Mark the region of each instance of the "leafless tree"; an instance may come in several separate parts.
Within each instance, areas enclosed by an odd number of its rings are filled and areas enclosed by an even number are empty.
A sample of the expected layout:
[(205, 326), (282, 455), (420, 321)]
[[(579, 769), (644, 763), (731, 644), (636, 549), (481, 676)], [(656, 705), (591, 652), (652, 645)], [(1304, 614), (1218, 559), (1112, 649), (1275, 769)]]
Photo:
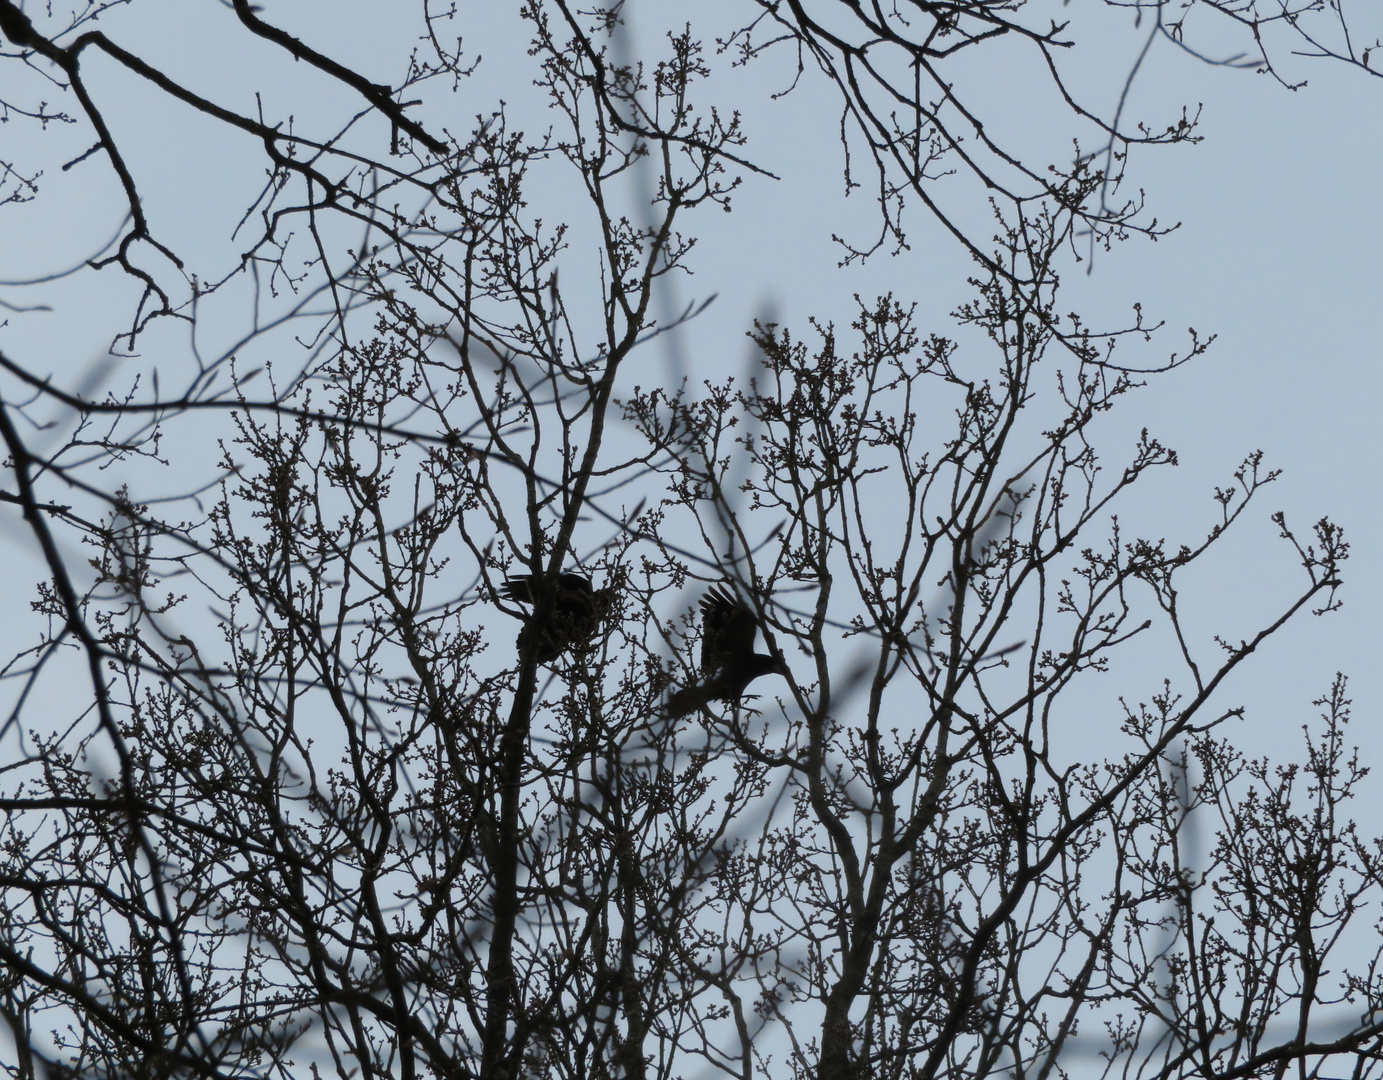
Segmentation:
[[(1348, 751), (1344, 678), (1323, 697), (1301, 762), (1278, 768), (1235, 751), (1225, 681), (1293, 617), (1333, 610), (1348, 547), (1335, 525), (1275, 523), (1298, 578), (1267, 583), (1278, 610), (1248, 635), (1207, 639), (1178, 603), (1187, 568), (1212, 559), (1276, 475), (1254, 453), (1216, 493), (1195, 537), (1132, 537), (1116, 516), (1136, 484), (1177, 457), (1148, 432), (1102, 458), (1119, 399), (1207, 348), (1197, 336), (1169, 352), (1143, 323), (1102, 331), (1058, 310), (1059, 274), (1084, 245), (1160, 228), (1116, 196), (1130, 147), (1194, 137), (1190, 116), (1153, 135), (1070, 98), (1057, 57), (1077, 54), (1068, 27), (1029, 26), (1024, 3), (742, 3), (710, 53), (690, 26), (634, 56), (621, 5), (592, 12), (541, 0), (520, 5), (546, 122), (536, 128), (486, 96), (479, 62), (446, 36), (474, 12), (423, 2), (403, 75), (386, 84), (312, 42), (320, 14), (290, 31), (273, 8), (226, 0), (216, 48), (265, 47), (320, 80), (301, 106), (274, 93), (237, 112), (179, 64), (144, 59), (161, 40), (134, 3), (88, 0), (67, 16), (0, 0), (7, 119), (28, 125), (37, 154), (114, 178), (128, 218), (74, 278), (120, 270), (138, 289), (111, 338), (124, 366), (97, 365), (72, 389), (53, 358), (0, 354), (0, 427), (9, 471), (3, 498), (43, 559), (34, 590), (11, 599), (0, 845), (0, 997), (11, 1075), (479, 1077), (982, 1077), (993, 1073), (1184, 1078), (1372, 1076), (1381, 1034), (1377, 936), (1359, 920), (1380, 889), (1380, 848), (1344, 815), (1366, 772)], [(763, 175), (737, 114), (701, 104), (728, 62), (753, 63), (787, 48), (839, 88), (849, 183), (862, 144), (877, 175), (881, 242), (907, 243), (900, 212), (921, 201), (974, 257), (973, 298), (936, 330), (900, 295), (860, 302), (852, 325), (753, 326), (747, 372), (698, 367), (695, 380), (663, 377), (656, 349), (706, 307), (666, 310), (659, 289), (692, 264), (696, 220)], [(235, 229), (238, 258), (203, 278), (146, 193), (155, 168), (203, 185), (196, 162), (142, 159), (125, 110), (156, 107), (93, 76), (113, 65), (167, 104), (259, 147), (267, 179)], [(1105, 141), (1052, 173), (1009, 152), (947, 80), (947, 66), (1012, 38), (1042, 57), (1065, 109)], [(1153, 32), (1183, 43), (1194, 7), (1243, 23), (1256, 49), (1275, 27), (1325, 40), (1320, 7), (1226, 2), (1143, 7)], [(19, 160), (6, 162), (0, 200), (17, 212), (43, 185)], [(988, 194), (984, 222), (935, 193)], [(1101, 706), (1090, 688), (1107, 671), (1126, 681)], [(1143, 684), (1149, 655), (1166, 665), (1165, 680)], [(228, 317), (247, 328), (209, 350)], [(1327, 47), (1370, 72), (1368, 53)], [(65, 158), (69, 129), (91, 148)]]

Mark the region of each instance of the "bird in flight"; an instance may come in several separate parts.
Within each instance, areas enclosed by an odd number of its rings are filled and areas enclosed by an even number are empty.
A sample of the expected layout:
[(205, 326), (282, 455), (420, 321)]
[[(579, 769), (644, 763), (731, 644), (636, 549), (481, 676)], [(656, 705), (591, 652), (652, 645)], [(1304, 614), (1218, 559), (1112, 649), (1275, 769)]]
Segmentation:
[(616, 590), (612, 587), (595, 590), (589, 578), (578, 573), (564, 572), (551, 579), (528, 575), (507, 577), (499, 591), (504, 598), (533, 606), (536, 610), (544, 606), (540, 601), (551, 599), (547, 617), (541, 626), (535, 626), (532, 615), (525, 622), (537, 635), (537, 661), (549, 666), (565, 652), (584, 649), (591, 644), (613, 608)]
[(701, 658), (702, 682), (682, 688), (669, 698), (663, 713), (670, 718), (679, 717), (716, 700), (738, 704), (750, 682), (766, 674), (788, 675), (786, 662), (753, 651), (758, 626), (753, 609), (722, 585), (712, 588), (700, 601), (703, 623)]

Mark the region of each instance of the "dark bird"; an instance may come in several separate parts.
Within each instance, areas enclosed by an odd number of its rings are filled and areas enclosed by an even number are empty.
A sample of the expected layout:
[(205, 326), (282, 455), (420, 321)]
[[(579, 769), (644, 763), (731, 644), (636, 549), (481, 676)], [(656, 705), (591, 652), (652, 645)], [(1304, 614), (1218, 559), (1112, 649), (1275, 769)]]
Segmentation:
[(675, 719), (714, 700), (738, 703), (750, 682), (766, 674), (788, 675), (788, 665), (772, 656), (753, 652), (758, 625), (753, 609), (722, 585), (711, 589), (700, 601), (703, 623), (701, 658), (702, 681), (673, 693), (665, 707), (665, 716)]
[[(543, 664), (551, 664), (565, 652), (582, 649), (590, 645), (612, 610), (615, 598), (615, 588), (594, 590), (590, 579), (581, 574), (566, 572), (549, 579), (526, 575), (507, 578), (499, 591), (506, 599), (532, 605), (536, 611), (527, 621), (526, 631), (537, 634), (537, 661)], [(547, 613), (541, 625), (536, 625), (534, 616), (545, 608)], [(546, 589), (551, 589), (551, 597), (544, 595)]]

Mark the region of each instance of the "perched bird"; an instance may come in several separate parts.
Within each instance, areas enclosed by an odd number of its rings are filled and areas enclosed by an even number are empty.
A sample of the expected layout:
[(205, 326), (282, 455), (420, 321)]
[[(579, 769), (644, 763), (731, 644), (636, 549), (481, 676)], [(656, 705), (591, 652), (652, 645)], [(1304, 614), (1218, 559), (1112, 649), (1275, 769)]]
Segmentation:
[(703, 623), (701, 659), (702, 681), (679, 690), (670, 697), (665, 708), (666, 717), (677, 718), (714, 700), (738, 703), (750, 682), (766, 674), (789, 674), (786, 664), (770, 655), (755, 653), (753, 649), (758, 626), (752, 609), (722, 585), (711, 589), (700, 601)]
[(593, 641), (613, 608), (615, 597), (614, 587), (594, 591), (590, 578), (577, 573), (565, 572), (550, 580), (529, 575), (507, 577), (500, 590), (502, 596), (510, 600), (532, 605), (536, 610), (544, 606), (539, 602), (549, 598), (543, 594), (546, 589), (552, 589), (551, 604), (547, 617), (541, 626), (534, 626), (531, 616), (527, 627), (537, 634), (537, 661), (543, 664), (551, 664), (565, 652), (583, 649)]

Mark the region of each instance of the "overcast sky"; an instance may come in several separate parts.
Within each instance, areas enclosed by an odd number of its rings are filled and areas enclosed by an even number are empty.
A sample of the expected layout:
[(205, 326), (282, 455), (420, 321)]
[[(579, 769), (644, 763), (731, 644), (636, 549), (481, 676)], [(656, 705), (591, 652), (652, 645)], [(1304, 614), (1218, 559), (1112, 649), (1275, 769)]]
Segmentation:
[[(1187, 327), (1218, 338), (1210, 353), (1126, 400), (1100, 431), (1109, 468), (1120, 469), (1143, 426), (1180, 453), (1181, 467), (1146, 478), (1120, 512), (1130, 531), (1195, 544), (1216, 520), (1212, 493), (1253, 449), (1284, 474), (1227, 542), (1196, 568), (1182, 598), (1204, 651), (1216, 632), (1237, 640), (1274, 615), (1299, 588), (1301, 571), (1268, 517), (1280, 508), (1302, 536), (1324, 514), (1343, 525), (1352, 544), (1341, 611), (1322, 619), (1303, 618), (1272, 640), (1229, 688), (1223, 705), (1244, 701), (1251, 710), (1233, 737), (1248, 749), (1296, 754), (1298, 730), (1338, 669), (1350, 675), (1357, 720), (1351, 732), (1371, 764), (1382, 764), (1383, 515), (1379, 512), (1379, 399), (1383, 391), (1383, 213), (1383, 79), (1304, 57), (1285, 59), (1283, 73), (1309, 85), (1293, 91), (1252, 70), (1208, 65), (1155, 39), (1129, 94), (1128, 113), (1165, 125), (1185, 106), (1200, 111), (1200, 145), (1134, 151), (1124, 194), (1143, 188), (1158, 219), (1182, 227), (1155, 243), (1138, 238), (1068, 267), (1060, 310), (1077, 310), (1098, 327), (1125, 323), (1134, 303), (1168, 328), (1137, 357), (1143, 363), (1185, 348)], [(674, 343), (693, 381), (743, 369), (751, 320), (767, 313), (805, 337), (808, 317), (848, 324), (854, 297), (888, 292), (917, 305), (923, 330), (951, 333), (950, 311), (967, 297), (971, 263), (952, 237), (912, 209), (911, 249), (841, 269), (833, 232), (863, 239), (875, 228), (868, 190), (843, 200), (833, 93), (811, 77), (778, 103), (765, 98), (792, 80), (791, 56), (718, 75), (713, 94), (727, 108), (744, 105), (750, 157), (781, 178), (748, 175), (730, 214), (701, 210), (686, 225), (700, 239), (690, 276), (673, 280), (667, 310), (717, 297)], [(259, 148), (150, 92), (138, 80), (94, 58), (92, 76), (118, 137), (130, 147), (155, 228), (204, 276), (234, 267), (233, 225), (264, 179)], [(139, 0), (102, 18), (102, 31), (206, 95), (248, 112), (261, 90), (267, 111), (307, 125), (341, 99), (317, 96), (311, 74), (228, 34), (232, 17), (214, 0)], [(16, 123), (0, 127), (7, 149), (21, 164), (45, 170), (39, 200), (0, 211), (0, 281), (52, 275), (87, 256), (121, 226), (120, 191), (99, 155), (63, 173), (57, 166), (88, 148), (88, 130), (34, 132)], [(125, 325), (138, 288), (112, 269), (80, 273), (33, 287), (0, 286), (0, 299), (16, 308), (0, 329), (0, 349), (20, 363), (74, 387)], [(377, 80), (398, 79), (416, 28), (379, 14), (402, 0), (262, 0), (265, 16)], [(482, 66), (453, 102), (462, 126), (503, 100), (526, 125), (545, 123), (519, 24), (495, 0), (461, 0), (456, 28)], [(1024, 54), (996, 46), (968, 76), (995, 116), (1025, 148), (1059, 161), (1071, 141), (1064, 114), (1054, 123)], [(1103, 12), (1094, 48), (1083, 50), (1071, 77), (1091, 107), (1111, 112), (1150, 28), (1127, 11)], [(652, 48), (662, 21), (705, 18), (721, 33), (744, 0), (641, 0), (632, 6), (632, 50)], [(201, 343), (213, 354), (245, 329), (244, 288), (234, 283), (207, 311)], [(174, 370), (190, 344), (183, 326), (156, 329), (111, 378), (130, 378), (160, 356)], [(21, 565), (38, 572), (30, 540), (12, 508), (0, 520), (13, 582)], [(1162, 672), (1122, 668), (1104, 685), (1105, 698), (1147, 696)], [(180, 489), (177, 464), (207, 461), (215, 446), (203, 437), (201, 446), (173, 443), (168, 490)], [(567, 197), (552, 178), (534, 188), (558, 220)], [(1204, 39), (1209, 54), (1226, 57), (1243, 44), (1217, 32)], [(1382, 803), (1360, 810), (1365, 835), (1383, 834)], [(1094, 0), (1050, 4), (1053, 15), (1089, 16)], [(6, 618), (28, 610), (27, 586), (11, 590)], [(1081, 738), (1115, 717), (1072, 717)], [(631, 207), (642, 189), (631, 176)]]
[[(1149, 478), (1119, 514), (1140, 532), (1194, 544), (1214, 522), (1213, 492), (1255, 448), (1284, 473), (1227, 545), (1200, 566), (1183, 596), (1208, 647), (1212, 634), (1247, 634), (1294, 589), (1301, 571), (1268, 517), (1281, 508), (1300, 536), (1323, 514), (1343, 525), (1353, 545), (1343, 610), (1321, 619), (1303, 619), (1270, 643), (1233, 691), (1254, 708), (1239, 737), (1249, 749), (1290, 746), (1337, 669), (1350, 675), (1358, 722), (1351, 734), (1383, 764), (1383, 732), (1372, 720), (1383, 703), (1383, 518), (1379, 506), (1379, 398), (1383, 391), (1383, 213), (1383, 81), (1330, 62), (1282, 55), (1281, 72), (1308, 85), (1291, 91), (1257, 70), (1208, 65), (1157, 37), (1132, 85), (1125, 114), (1166, 125), (1183, 105), (1200, 113), (1201, 144), (1133, 151), (1125, 193), (1142, 188), (1158, 220), (1182, 227), (1156, 243), (1136, 238), (1067, 271), (1060, 311), (1077, 310), (1097, 324), (1123, 324), (1134, 302), (1168, 327), (1139, 361), (1184, 348), (1186, 327), (1218, 337), (1209, 354), (1124, 400), (1113, 415), (1104, 448), (1114, 468), (1144, 425), (1180, 452), (1181, 468)], [(748, 113), (752, 142), (782, 181), (748, 180), (731, 215), (704, 221), (697, 277), (677, 284), (683, 299), (719, 292), (715, 313), (688, 335), (695, 356), (711, 354), (724, 327), (745, 327), (764, 304), (784, 323), (803, 329), (810, 314), (848, 322), (852, 296), (888, 291), (919, 303), (922, 325), (947, 333), (947, 314), (966, 294), (967, 263), (952, 239), (914, 213), (912, 250), (839, 271), (831, 231), (868, 235), (871, 205), (866, 192), (843, 204), (831, 96), (810, 83), (797, 92), (806, 100), (775, 115)], [(1085, 49), (1072, 77), (1089, 104), (1111, 111), (1150, 27), (1123, 11), (1103, 15), (1101, 48)], [(1028, 72), (1004, 67), (1006, 55), (995, 51), (1000, 77), (987, 76), (995, 113), (1014, 100), (1024, 145), (1058, 154), (1071, 138), (1064, 117), (1044, 128), (1022, 129), (1037, 107), (1023, 103)], [(1190, 21), (1208, 55), (1227, 59), (1245, 45), (1205, 20)], [(1093, 5), (1066, 7), (1078, 27)]]
[[(1252, 730), (1293, 734), (1337, 668), (1351, 675), (1357, 711), (1370, 718), (1383, 702), (1383, 667), (1378, 660), (1383, 583), (1377, 463), (1383, 231), (1378, 210), (1383, 163), (1383, 81), (1328, 62), (1289, 57), (1282, 70), (1310, 85), (1292, 92), (1256, 71), (1209, 66), (1156, 39), (1132, 87), (1126, 114), (1168, 123), (1182, 104), (1201, 111), (1201, 145), (1134, 151), (1126, 193), (1143, 187), (1159, 220), (1182, 227), (1157, 243), (1134, 239), (1067, 271), (1063, 307), (1109, 325), (1124, 321), (1134, 302), (1168, 325), (1153, 352), (1181, 349), (1186, 326), (1219, 337), (1209, 356), (1163, 379), (1119, 410), (1104, 448), (1116, 463), (1144, 424), (1181, 454), (1181, 469), (1146, 482), (1137, 503), (1122, 510), (1143, 531), (1192, 542), (1213, 522), (1212, 491), (1248, 451), (1261, 448), (1284, 475), (1228, 546), (1199, 569), (1205, 634), (1251, 628), (1295, 587), (1297, 570), (1267, 517), (1280, 507), (1303, 533), (1323, 513), (1343, 524), (1353, 545), (1343, 611), (1323, 620), (1303, 620), (1271, 644), (1238, 691), (1265, 710)], [(918, 303), (923, 327), (948, 333), (947, 313), (966, 296), (968, 261), (951, 238), (912, 210), (911, 250), (840, 270), (832, 232), (864, 237), (872, 228), (874, 206), (865, 192), (843, 201), (831, 92), (810, 78), (781, 103), (763, 104), (764, 92), (791, 81), (789, 56), (718, 77), (715, 93), (728, 108), (747, 101), (748, 154), (782, 178), (747, 177), (730, 215), (701, 211), (689, 225), (700, 237), (694, 277), (677, 279), (668, 303), (675, 306), (717, 295), (716, 303), (679, 340), (684, 359), (698, 373), (737, 369), (745, 357), (744, 330), (764, 311), (801, 330), (808, 315), (847, 323), (854, 295), (888, 291)], [(251, 146), (165, 100), (108, 64), (98, 83), (118, 135), (140, 149), (140, 180), (157, 226), (209, 274), (226, 269), (230, 227), (264, 174)], [(231, 16), (212, 0), (146, 0), (103, 18), (101, 29), (208, 95), (247, 110), (254, 92), (305, 124), (319, 105), (308, 74), (269, 55), (222, 48)], [(27, 159), (45, 166), (42, 198), (25, 208), (5, 207), (0, 280), (41, 276), (71, 265), (119, 227), (119, 195), (105, 162), (96, 157), (63, 174), (52, 165), (86, 149), (88, 132), (49, 132)], [(10, 314), (0, 347), (30, 367), (75, 380), (119, 330), (136, 289), (110, 269), (27, 289), (3, 288), (0, 299), (54, 310)], [(274, 0), (265, 14), (375, 78), (397, 77), (414, 28), (379, 16), (379, 3), (324, 1)], [(456, 25), (482, 69), (458, 98), (467, 116), (488, 112), (502, 96), (517, 116), (543, 122), (518, 24), (489, 3), (464, 2)], [(1036, 96), (1023, 54), (996, 47), (971, 77), (1022, 145), (1059, 157), (1071, 134)], [(1099, 48), (1085, 48), (1071, 78), (1091, 106), (1110, 111), (1149, 30), (1127, 11), (1101, 12)], [(687, 8), (646, 0), (631, 9), (636, 51), (656, 38), (660, 20), (681, 21)], [(206, 336), (224, 343), (238, 328), (233, 304), (209, 313)], [(697, 8), (718, 32), (742, 5), (723, 0)], [(1225, 57), (1241, 44), (1204, 23), (1206, 52)], [(149, 338), (149, 351), (185, 349), (185, 333), (176, 327)], [(1383, 739), (1365, 722), (1354, 734), (1383, 760)], [(1050, 5), (1054, 15), (1088, 16), (1094, 5)], [(26, 548), (22, 532), (6, 541)]]

